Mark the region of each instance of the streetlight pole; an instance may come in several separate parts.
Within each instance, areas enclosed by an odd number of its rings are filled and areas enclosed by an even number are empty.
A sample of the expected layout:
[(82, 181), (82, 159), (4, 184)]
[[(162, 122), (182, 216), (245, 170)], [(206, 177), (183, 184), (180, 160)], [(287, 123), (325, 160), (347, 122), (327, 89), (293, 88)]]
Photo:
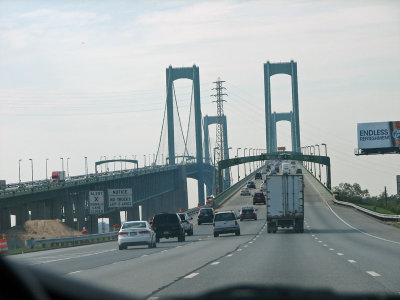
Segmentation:
[[(321, 182), (321, 165), (319, 162), (319, 179)], [(320, 157), (320, 145), (316, 145), (314, 146), (318, 147), (319, 155)]]
[(46, 182), (48, 178), (48, 163), (47, 163), (49, 159), (47, 157), (46, 160)]
[(85, 161), (85, 168), (86, 178), (88, 178), (88, 170), (87, 157), (86, 156), (84, 157)]
[[(103, 173), (103, 166), (104, 165), (100, 164), (100, 173)], [(100, 162), (103, 160), (103, 156), (100, 156)]]
[[(252, 165), (250, 161), (249, 166), (250, 172), (251, 174), (252, 170), (251, 165)], [(251, 150), (254, 148), (249, 148), (249, 156), (251, 156)]]
[(33, 185), (33, 161), (30, 157), (29, 159), (31, 162), (31, 170), (32, 178), (31, 176), (32, 183), (32, 187)]
[(122, 174), (123, 163), (122, 165), (122, 157), (123, 156), (119, 155), (121, 168), (120, 170)]
[[(237, 168), (237, 172), (238, 182), (240, 179), (239, 170), (239, 166), (240, 166), (238, 163)], [(242, 148), (237, 148), (237, 153), (236, 157), (238, 158), (238, 151)]]
[(314, 145), (309, 146), (313, 148), (314, 163), (314, 175), (316, 178), (316, 172), (315, 157), (316, 154), (315, 147)]
[(325, 156), (327, 156), (327, 145), (324, 143), (320, 144), (323, 145), (325, 148)]
[(20, 166), (22, 159), (19, 159), (19, 184), (21, 184), (21, 178), (20, 174), (21, 174), (20, 170)]
[(144, 153), (144, 167), (146, 167), (146, 155)]
[[(244, 162), (244, 164), (245, 178), (247, 175), (246, 168), (246, 164)], [(245, 155), (247, 148), (244, 148), (244, 158), (245, 156)]]
[(62, 172), (64, 172), (64, 162), (63, 157), (60, 158), (62, 162)]
[(67, 161), (67, 174), (68, 178), (70, 178), (69, 173), (69, 164), (68, 163), (70, 158), (68, 156)]
[(215, 158), (216, 154), (215, 156), (215, 150), (218, 149), (219, 151), (219, 147), (215, 147), (213, 148), (214, 158), (213, 156), (214, 164), (214, 195), (217, 195), (216, 177), (217, 170), (216, 165)]
[[(307, 169), (312, 172), (312, 165), (310, 161), (308, 161), (307, 164), (308, 165)], [(307, 146), (308, 154), (309, 155), (311, 156), (312, 155), (311, 150), (311, 146)]]

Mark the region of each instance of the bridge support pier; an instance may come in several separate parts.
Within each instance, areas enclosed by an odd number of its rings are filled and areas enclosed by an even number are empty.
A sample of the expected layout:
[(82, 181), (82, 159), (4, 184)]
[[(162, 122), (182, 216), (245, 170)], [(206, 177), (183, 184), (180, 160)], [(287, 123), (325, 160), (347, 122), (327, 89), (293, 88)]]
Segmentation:
[(74, 202), (75, 208), (75, 213), (77, 220), (77, 230), (80, 231), (82, 230), (85, 225), (85, 198), (83, 194), (84, 193), (80, 193), (79, 192), (78, 197)]
[(73, 208), (73, 204), (71, 200), (72, 200), (69, 194), (69, 192), (64, 200), (63, 208), (64, 206), (64, 212), (65, 224), (70, 227), (73, 228), (74, 228), (74, 221)]
[(31, 220), (43, 220), (45, 217), (45, 204), (46, 203), (43, 201), (38, 202), (29, 204), (29, 206), (31, 213)]
[(0, 210), (0, 234), (1, 234), (7, 230), (11, 228), (11, 224), (10, 213), (8, 208), (3, 208), (1, 209)]

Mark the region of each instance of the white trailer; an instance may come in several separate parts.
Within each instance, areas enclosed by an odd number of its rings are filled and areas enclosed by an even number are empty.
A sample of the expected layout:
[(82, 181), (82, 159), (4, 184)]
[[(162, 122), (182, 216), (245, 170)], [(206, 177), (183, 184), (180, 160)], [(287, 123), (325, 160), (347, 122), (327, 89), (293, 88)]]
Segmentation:
[(302, 233), (304, 230), (304, 190), (303, 175), (297, 175), (283, 174), (285, 175), (268, 176), (266, 181), (267, 185), (267, 225), (268, 233), (275, 233), (279, 227), (284, 228), (292, 227), (294, 231)]

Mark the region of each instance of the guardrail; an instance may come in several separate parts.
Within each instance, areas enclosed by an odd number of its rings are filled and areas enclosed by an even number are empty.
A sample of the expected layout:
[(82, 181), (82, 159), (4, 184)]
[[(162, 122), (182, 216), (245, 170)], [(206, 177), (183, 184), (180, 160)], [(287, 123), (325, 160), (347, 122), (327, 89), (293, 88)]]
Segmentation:
[(335, 199), (333, 195), (333, 199), (334, 203), (338, 204), (352, 207), (362, 212), (372, 216), (379, 219), (384, 220), (390, 220), (399, 222), (400, 220), (400, 215), (394, 215), (378, 213), (373, 211), (357, 205), (353, 203), (342, 201)]
[(332, 197), (333, 202), (339, 205), (342, 205), (352, 207), (361, 212), (382, 220), (390, 220), (400, 222), (400, 215), (396, 215), (384, 214), (373, 211), (365, 208), (353, 203), (337, 200), (333, 194), (334, 193), (330, 190), (324, 185), (308, 170), (303, 166), (303, 167), (312, 178), (323, 187)]
[(261, 171), (261, 169), (265, 166), (262, 166), (248, 175), (221, 193), (216, 196), (213, 200), (213, 208), (217, 208), (221, 206), (234, 194), (240, 190), (242, 186), (254, 176), (256, 175), (254, 174)]
[(27, 248), (33, 248), (37, 247), (46, 248), (55, 248), (76, 246), (96, 243), (117, 240), (118, 232), (114, 232), (99, 234), (84, 235), (59, 238), (45, 239), (34, 240), (34, 239), (24, 241)]

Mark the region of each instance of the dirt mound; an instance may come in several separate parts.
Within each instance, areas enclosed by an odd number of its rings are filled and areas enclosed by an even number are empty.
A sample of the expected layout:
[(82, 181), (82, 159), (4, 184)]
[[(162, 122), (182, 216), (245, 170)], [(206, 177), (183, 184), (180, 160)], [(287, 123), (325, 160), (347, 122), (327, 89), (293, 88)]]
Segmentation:
[(17, 226), (10, 229), (6, 234), (7, 236), (11, 237), (15, 237), (21, 240), (35, 239), (50, 238), (56, 238), (60, 237), (81, 235), (80, 232), (69, 227), (64, 224), (58, 219), (54, 220), (34, 220), (26, 221), (23, 228)]

